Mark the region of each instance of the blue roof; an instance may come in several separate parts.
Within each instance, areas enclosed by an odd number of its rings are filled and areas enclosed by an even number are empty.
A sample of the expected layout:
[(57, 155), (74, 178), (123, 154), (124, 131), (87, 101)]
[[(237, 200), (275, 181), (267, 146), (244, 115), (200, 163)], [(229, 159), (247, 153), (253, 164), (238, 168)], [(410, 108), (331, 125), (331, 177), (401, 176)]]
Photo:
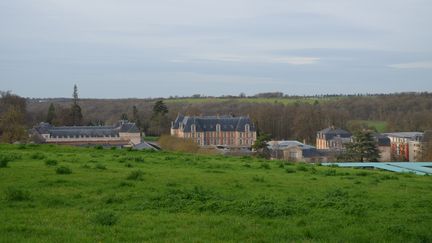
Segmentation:
[(390, 171), (402, 173), (414, 173), (420, 175), (432, 175), (432, 162), (364, 162), (366, 163), (358, 162), (343, 162), (339, 163), (322, 163), (322, 165), (327, 166), (336, 165), (339, 167), (367, 168), (376, 168), (385, 170)]

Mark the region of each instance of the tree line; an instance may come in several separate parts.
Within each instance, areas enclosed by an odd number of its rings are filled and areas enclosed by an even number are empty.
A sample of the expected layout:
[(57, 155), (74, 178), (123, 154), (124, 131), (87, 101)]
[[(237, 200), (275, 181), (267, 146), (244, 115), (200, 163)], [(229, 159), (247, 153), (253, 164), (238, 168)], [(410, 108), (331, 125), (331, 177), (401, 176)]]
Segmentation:
[[(187, 115), (201, 115), (230, 114), (234, 116), (250, 116), (257, 126), (260, 132), (270, 134), (273, 139), (294, 139), (314, 144), (317, 131), (330, 126), (338, 127), (352, 131), (368, 128), (366, 124), (351, 122), (355, 120), (371, 120), (382, 121), (387, 124), (386, 131), (390, 132), (401, 131), (423, 131), (432, 130), (432, 93), (409, 93), (378, 95), (345, 96), (334, 99), (321, 99), (317, 97), (314, 102), (304, 102), (298, 101), (291, 104), (284, 104), (280, 102), (270, 103), (255, 103), (243, 102), (235, 99), (215, 102), (205, 102), (197, 103), (184, 101), (170, 102), (166, 100), (138, 99), (123, 99), (119, 100), (101, 99), (78, 99), (78, 92), (75, 86), (72, 99), (55, 100), (51, 102), (36, 102), (24, 99), (10, 93), (2, 92), (1, 114), (3, 127), (15, 120), (22, 120), (21, 124), (28, 128), (42, 121), (46, 121), (56, 125), (93, 125), (114, 124), (120, 119), (127, 119), (135, 122), (146, 135), (159, 136), (163, 134), (169, 134), (170, 124), (176, 118), (179, 113)], [(21, 100), (18, 106), (14, 100)], [(13, 115), (15, 109), (20, 115)], [(14, 104), (10, 109), (10, 103)], [(4, 117), (4, 113), (9, 115)]]

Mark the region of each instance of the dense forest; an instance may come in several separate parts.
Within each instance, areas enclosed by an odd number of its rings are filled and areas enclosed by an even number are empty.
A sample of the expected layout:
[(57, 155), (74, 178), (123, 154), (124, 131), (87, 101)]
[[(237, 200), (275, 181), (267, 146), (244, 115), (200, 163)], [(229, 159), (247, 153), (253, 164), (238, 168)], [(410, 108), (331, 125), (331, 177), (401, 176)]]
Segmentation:
[[(335, 96), (330, 100), (328, 96), (306, 97), (293, 97), (279, 96), (272, 102), (252, 102), (256, 99), (260, 99), (263, 97), (242, 98), (242, 96), (219, 99), (196, 97), (188, 99), (164, 99), (162, 103), (166, 105), (167, 110), (162, 115), (154, 110), (157, 99), (81, 99), (77, 102), (82, 110), (82, 124), (112, 124), (123, 118), (138, 121), (141, 128), (147, 135), (158, 135), (169, 132), (170, 122), (174, 120), (179, 113), (190, 115), (203, 115), (230, 114), (235, 116), (248, 115), (252, 118), (261, 132), (270, 134), (274, 139), (295, 139), (314, 144), (315, 132), (332, 125), (353, 131), (364, 126), (371, 125), (366, 121), (376, 121), (386, 124), (382, 131), (423, 131), (432, 129), (432, 93), (423, 93), (407, 93), (376, 95)], [(56, 119), (52, 122), (58, 125), (67, 125), (71, 107), (77, 99), (27, 99), (27, 127), (47, 120), (48, 111), (54, 107)], [(199, 102), (190, 102), (195, 98), (200, 98)], [(283, 102), (290, 98), (293, 102)]]

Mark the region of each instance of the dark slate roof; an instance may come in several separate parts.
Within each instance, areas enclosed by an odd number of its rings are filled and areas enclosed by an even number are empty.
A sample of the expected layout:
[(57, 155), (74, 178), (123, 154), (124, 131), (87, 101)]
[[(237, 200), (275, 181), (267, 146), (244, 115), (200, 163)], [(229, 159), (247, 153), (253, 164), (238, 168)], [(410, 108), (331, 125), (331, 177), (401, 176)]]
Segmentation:
[(191, 132), (191, 126), (195, 124), (197, 132), (216, 131), (216, 125), (219, 124), (221, 131), (245, 131), (245, 127), (248, 123), (252, 132), (257, 131), (255, 126), (249, 117), (245, 117), (243, 116), (239, 117), (225, 116), (205, 116), (201, 117), (193, 116), (185, 116), (179, 115), (175, 121), (172, 126), (175, 130), (179, 128), (183, 125), (183, 132)]
[(134, 123), (131, 123), (122, 121), (115, 126), (67, 126), (55, 127), (47, 123), (42, 123), (34, 129), (41, 134), (49, 134), (55, 137), (74, 137), (78, 136), (91, 137), (99, 137), (112, 136), (110, 137), (118, 136), (120, 132), (134, 133), (139, 132), (139, 130)]
[(333, 138), (334, 137), (348, 138), (352, 136), (353, 135), (349, 132), (345, 130), (338, 128), (331, 127), (324, 129), (317, 133), (324, 134), (328, 140)]
[(377, 142), (378, 146), (390, 146), (391, 142), (390, 143), (390, 138), (384, 135), (380, 134), (376, 134), (375, 136), (374, 134), (375, 139)]

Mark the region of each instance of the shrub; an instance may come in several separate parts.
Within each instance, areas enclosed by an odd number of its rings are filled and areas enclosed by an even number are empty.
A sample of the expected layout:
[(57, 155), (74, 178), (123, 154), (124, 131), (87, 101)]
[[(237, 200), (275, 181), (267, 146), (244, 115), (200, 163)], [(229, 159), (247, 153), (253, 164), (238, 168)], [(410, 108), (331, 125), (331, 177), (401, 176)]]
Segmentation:
[(94, 147), (96, 150), (102, 150), (103, 148), (103, 146), (102, 145), (98, 145)]
[(260, 168), (266, 169), (270, 169), (270, 165), (266, 162), (262, 162), (260, 166)]
[(130, 168), (134, 166), (130, 163), (126, 163), (125, 166), (126, 167)]
[(132, 171), (127, 177), (128, 180), (141, 180), (143, 179), (143, 175), (144, 175), (143, 171), (139, 170), (134, 170), (136, 171)]
[(4, 168), (7, 167), (7, 166), (9, 162), (9, 160), (6, 160), (0, 159), (0, 168)]
[(140, 157), (135, 157), (134, 160), (136, 162), (144, 162), (144, 158)]
[(336, 170), (332, 169), (327, 170), (323, 171), (323, 175), (328, 176), (336, 176)]
[(95, 169), (104, 170), (106, 170), (106, 166), (102, 164), (96, 164), (95, 167)]
[(49, 166), (56, 166), (58, 164), (57, 160), (51, 159), (46, 159), (45, 162), (46, 165)]
[(40, 153), (34, 153), (30, 155), (31, 160), (32, 159), (39, 160), (45, 159), (46, 156), (44, 154)]
[(5, 194), (5, 199), (8, 201), (24, 201), (31, 200), (30, 192), (26, 191), (11, 187), (10, 187), (6, 189)]
[(296, 171), (296, 170), (292, 168), (288, 168), (284, 170), (287, 172), (285, 173), (295, 173)]
[(357, 172), (356, 175), (359, 176), (367, 176), (371, 174), (365, 171), (359, 171), (361, 172)]
[(93, 216), (93, 221), (96, 225), (97, 224), (105, 226), (111, 226), (117, 223), (118, 219), (118, 217), (111, 211), (100, 211)]
[(256, 175), (254, 176), (253, 176), (252, 180), (256, 182), (264, 182), (264, 180), (265, 182), (264, 177), (260, 177)]
[(56, 173), (59, 174), (71, 174), (72, 172), (73, 171), (69, 168), (65, 166), (60, 166), (62, 167), (59, 167), (56, 169)]
[(308, 171), (308, 169), (305, 165), (299, 164), (301, 165), (299, 165), (296, 167), (298, 171), (305, 171), (303, 172)]
[(114, 146), (114, 147), (109, 148), (112, 150), (116, 150), (118, 148)]

